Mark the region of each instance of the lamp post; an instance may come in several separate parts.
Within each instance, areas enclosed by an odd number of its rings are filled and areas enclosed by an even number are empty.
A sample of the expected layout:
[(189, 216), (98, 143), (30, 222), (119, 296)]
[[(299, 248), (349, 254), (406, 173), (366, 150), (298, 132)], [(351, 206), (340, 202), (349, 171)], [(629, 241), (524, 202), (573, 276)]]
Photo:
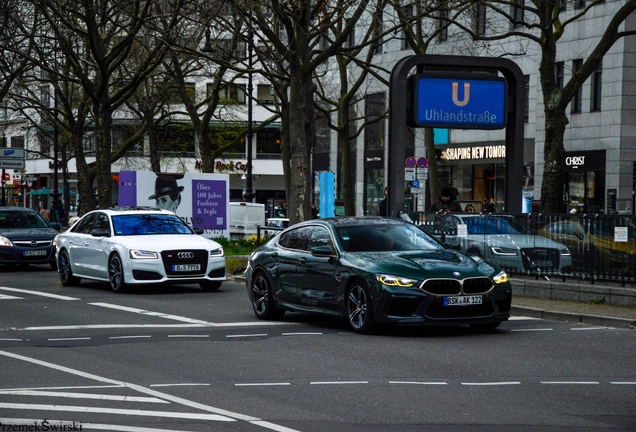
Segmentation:
[(247, 131), (246, 135), (247, 141), (247, 175), (246, 190), (243, 197), (246, 202), (252, 202), (254, 196), (253, 189), (252, 162), (253, 140), (253, 133), (252, 126), (253, 122), (252, 115), (252, 103), (253, 81), (252, 75), (253, 61), (252, 52), (253, 32), (251, 23), (248, 23), (248, 83), (247, 87), (248, 101), (248, 108)]
[[(1, 187), (2, 192), (0, 204), (1, 206), (5, 206), (6, 205), (5, 192), (5, 169), (3, 168), (2, 170)], [(5, 134), (3, 131), (2, 140), (2, 147), (6, 147), (6, 143), (7, 139)]]
[(61, 194), (59, 188), (58, 170), (59, 166), (58, 160), (59, 146), (59, 135), (57, 119), (57, 110), (58, 106), (57, 95), (57, 88), (54, 88), (54, 114), (53, 118), (54, 124), (54, 150), (53, 171), (54, 169), (53, 178), (53, 187), (50, 194), (52, 198), (51, 209), (51, 222), (55, 223), (64, 224), (64, 220), (61, 216), (60, 211), (61, 203), (60, 198)]

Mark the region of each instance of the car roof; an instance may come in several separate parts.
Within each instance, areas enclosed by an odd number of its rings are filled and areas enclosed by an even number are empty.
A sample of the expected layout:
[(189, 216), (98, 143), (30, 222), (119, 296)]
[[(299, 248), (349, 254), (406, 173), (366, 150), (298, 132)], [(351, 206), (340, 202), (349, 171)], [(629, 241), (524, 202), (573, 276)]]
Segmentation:
[(175, 213), (171, 211), (155, 207), (147, 206), (126, 206), (122, 207), (113, 207), (106, 209), (97, 209), (88, 213), (98, 212), (102, 212), (112, 216), (114, 215), (133, 214), (168, 214), (175, 215)]
[(398, 219), (374, 216), (349, 217), (345, 216), (345, 217), (322, 218), (309, 220), (302, 222), (302, 224), (321, 223), (329, 224), (337, 228), (348, 226), (370, 225), (379, 224), (406, 224), (413, 225), (405, 221)]
[(0, 211), (6, 211), (25, 212), (33, 212), (37, 213), (36, 211), (30, 208), (19, 207), (5, 206), (0, 206)]

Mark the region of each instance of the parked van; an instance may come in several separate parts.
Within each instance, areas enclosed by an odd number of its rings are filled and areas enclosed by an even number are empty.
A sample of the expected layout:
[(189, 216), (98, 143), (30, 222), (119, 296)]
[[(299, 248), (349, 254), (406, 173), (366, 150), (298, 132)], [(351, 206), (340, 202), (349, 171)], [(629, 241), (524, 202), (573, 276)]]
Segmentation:
[(265, 226), (265, 204), (246, 202), (230, 202), (230, 217), (229, 215), (230, 224), (229, 228), (230, 234), (230, 238), (240, 239), (252, 236), (257, 234), (257, 226)]

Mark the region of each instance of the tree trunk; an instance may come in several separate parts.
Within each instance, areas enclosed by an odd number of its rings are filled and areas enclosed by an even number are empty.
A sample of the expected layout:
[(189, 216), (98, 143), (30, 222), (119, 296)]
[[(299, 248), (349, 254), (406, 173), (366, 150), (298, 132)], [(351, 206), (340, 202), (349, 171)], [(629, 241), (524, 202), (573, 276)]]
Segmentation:
[(568, 121), (564, 108), (559, 107), (559, 109), (549, 110), (545, 110), (546, 119), (545, 124), (546, 125), (544, 151), (544, 161), (545, 161), (541, 191), (541, 211), (547, 213), (560, 213), (564, 211), (564, 196), (565, 174), (564, 168), (565, 152), (563, 145), (563, 138)]

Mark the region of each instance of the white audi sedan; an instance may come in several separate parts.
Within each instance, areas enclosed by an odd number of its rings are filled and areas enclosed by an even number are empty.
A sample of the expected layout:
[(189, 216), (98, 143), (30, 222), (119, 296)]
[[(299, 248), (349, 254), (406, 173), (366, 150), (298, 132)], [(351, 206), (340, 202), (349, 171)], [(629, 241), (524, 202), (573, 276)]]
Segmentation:
[(56, 256), (60, 281), (66, 286), (78, 284), (82, 278), (100, 281), (108, 281), (113, 292), (121, 292), (134, 285), (166, 283), (185, 284), (199, 284), (202, 289), (208, 291), (217, 291), (225, 279), (225, 256), (221, 245), (200, 235), (199, 229), (192, 229), (173, 212), (147, 207), (117, 207), (105, 210), (96, 210), (86, 214), (68, 230), (55, 237)]

